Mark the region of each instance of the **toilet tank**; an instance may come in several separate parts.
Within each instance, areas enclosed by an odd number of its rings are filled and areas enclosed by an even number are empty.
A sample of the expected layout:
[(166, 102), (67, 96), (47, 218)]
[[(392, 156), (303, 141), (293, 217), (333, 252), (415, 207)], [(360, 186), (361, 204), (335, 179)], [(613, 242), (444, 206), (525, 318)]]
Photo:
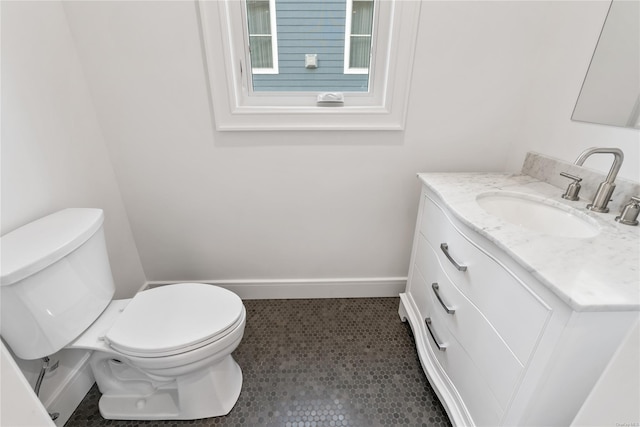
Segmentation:
[(33, 359), (45, 357), (58, 351), (77, 338), (102, 312), (110, 302), (115, 290), (107, 254), (103, 229), (104, 214), (101, 209), (73, 208), (60, 211), (25, 225), (5, 235), (0, 238), (0, 333), (16, 355), (23, 359)]

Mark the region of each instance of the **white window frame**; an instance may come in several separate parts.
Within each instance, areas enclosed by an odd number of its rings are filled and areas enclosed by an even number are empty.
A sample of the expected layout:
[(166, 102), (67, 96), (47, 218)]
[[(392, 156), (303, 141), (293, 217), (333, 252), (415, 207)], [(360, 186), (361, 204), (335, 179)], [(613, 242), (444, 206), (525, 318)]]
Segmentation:
[(318, 92), (254, 92), (252, 88), (251, 73), (247, 71), (249, 62), (246, 40), (246, 22), (242, 9), (244, 0), (198, 0), (198, 8), (201, 24), (205, 59), (215, 126), (217, 131), (282, 130), (404, 130), (405, 121), (419, 18), (421, 0), (380, 0), (374, 18), (374, 33), (369, 78), (369, 92), (346, 92), (343, 107), (326, 107), (316, 105)]
[[(277, 21), (275, 4), (275, 0), (268, 0), (269, 4), (270, 20), (271, 40), (272, 54), (272, 61), (273, 67), (269, 68), (265, 68), (251, 67), (252, 73), (255, 74), (279, 74), (278, 59), (277, 27)], [(244, 14), (247, 15), (246, 8), (246, 3), (243, 1)], [(247, 35), (248, 31), (248, 23), (247, 26)]]
[[(353, 9), (353, 4), (354, 0), (346, 0), (345, 32), (344, 61), (344, 74), (369, 74), (369, 68), (364, 68), (350, 67), (351, 40), (351, 36)], [(377, 4), (380, 0), (374, 2), (374, 8), (377, 8)], [(372, 29), (372, 33), (371, 37), (373, 37), (373, 33), (376, 29)], [(374, 19), (376, 14), (374, 9)], [(371, 53), (370, 55), (370, 64), (371, 62)], [(375, 0), (369, 0), (373, 2)]]

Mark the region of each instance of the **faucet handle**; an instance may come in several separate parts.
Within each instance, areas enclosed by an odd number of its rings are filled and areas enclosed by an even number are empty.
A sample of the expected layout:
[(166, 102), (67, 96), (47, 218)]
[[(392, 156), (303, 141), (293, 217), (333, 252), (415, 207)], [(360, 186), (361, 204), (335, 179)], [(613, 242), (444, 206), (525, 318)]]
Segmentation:
[(640, 212), (640, 198), (633, 196), (635, 197), (631, 197), (629, 201), (623, 208), (620, 215), (615, 218), (615, 221), (619, 222), (626, 225), (631, 225), (635, 226), (639, 223), (637, 219)]
[(580, 183), (582, 180), (582, 178), (569, 174), (565, 172), (561, 172), (560, 175), (573, 180), (568, 186), (565, 192), (561, 197), (568, 200), (575, 201), (580, 200), (578, 195), (581, 187)]

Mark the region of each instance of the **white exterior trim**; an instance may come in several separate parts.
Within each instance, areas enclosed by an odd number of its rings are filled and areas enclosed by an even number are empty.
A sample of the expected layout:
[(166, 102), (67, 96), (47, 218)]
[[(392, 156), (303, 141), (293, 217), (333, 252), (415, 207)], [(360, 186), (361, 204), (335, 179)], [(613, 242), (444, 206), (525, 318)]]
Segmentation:
[[(354, 68), (350, 67), (351, 39), (352, 33), (351, 35), (353, 4), (353, 0), (346, 0), (345, 32), (344, 45), (344, 74), (368, 74), (370, 68)], [(374, 5), (374, 14), (373, 18), (375, 23), (378, 6), (377, 8), (377, 1)], [(371, 37), (373, 38), (377, 30), (373, 25)]]
[(198, 7), (201, 22), (205, 61), (209, 78), (210, 96), (215, 127), (219, 131), (276, 130), (404, 130), (421, 2), (416, 0), (389, 0), (380, 2), (375, 31), (377, 35), (372, 45), (373, 57), (370, 79), (370, 93), (345, 93), (345, 106), (330, 108), (316, 106), (317, 92), (280, 93), (268, 92), (253, 93), (250, 85), (243, 31), (241, 1), (233, 0), (207, 1), (199, 0)]
[[(272, 56), (272, 61), (273, 67), (269, 68), (257, 68), (251, 67), (251, 72), (254, 74), (279, 74), (278, 55), (277, 30), (277, 20), (275, 2), (277, 0), (269, 0), (270, 17), (270, 21)], [(248, 13), (246, 9), (246, 3), (242, 0), (245, 23), (247, 21), (247, 35), (248, 33)]]
[(305, 299), (377, 297), (397, 297), (406, 287), (407, 277), (382, 277), (378, 278), (342, 278), (320, 279), (274, 279), (252, 280), (195, 280), (173, 281), (147, 281), (146, 289), (170, 284), (187, 283), (205, 283), (219, 286), (232, 291), (244, 299)]

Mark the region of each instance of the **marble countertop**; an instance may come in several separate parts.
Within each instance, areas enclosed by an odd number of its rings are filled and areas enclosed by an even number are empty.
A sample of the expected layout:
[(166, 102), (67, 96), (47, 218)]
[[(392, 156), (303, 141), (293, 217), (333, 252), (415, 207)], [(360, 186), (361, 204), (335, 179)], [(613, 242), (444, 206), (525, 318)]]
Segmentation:
[[(418, 175), (419, 179), (440, 198), (442, 202), (458, 220), (495, 244), (576, 311), (640, 311), (640, 226), (627, 226), (613, 220), (620, 213), (612, 212), (605, 214), (591, 212), (585, 208), (589, 200), (567, 201), (559, 196), (565, 191), (527, 175), (483, 173), (426, 173)], [(476, 196), (482, 193), (501, 190), (528, 194), (544, 198), (547, 204), (571, 206), (596, 221), (600, 231), (594, 238), (574, 238), (545, 235), (505, 221), (486, 212), (476, 201)]]

